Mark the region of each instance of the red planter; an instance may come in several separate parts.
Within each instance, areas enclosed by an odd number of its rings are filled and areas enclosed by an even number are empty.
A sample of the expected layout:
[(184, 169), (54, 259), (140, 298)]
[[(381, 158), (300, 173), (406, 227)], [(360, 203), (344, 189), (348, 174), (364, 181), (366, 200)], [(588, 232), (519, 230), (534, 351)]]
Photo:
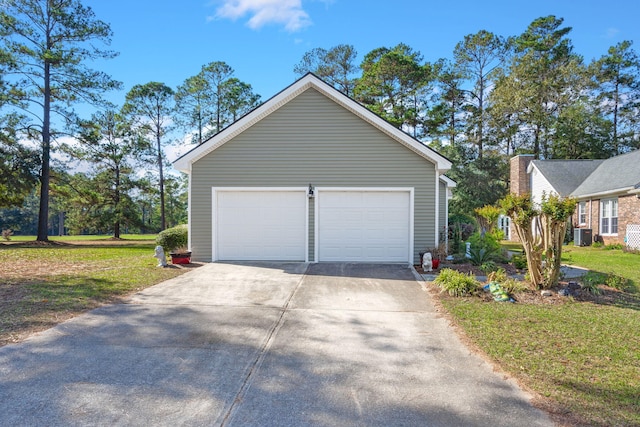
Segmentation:
[(188, 253), (170, 253), (172, 264), (190, 264), (191, 262), (191, 252), (186, 252)]
[(438, 269), (440, 261), (439, 259), (433, 259), (432, 262), (432, 268), (434, 269)]

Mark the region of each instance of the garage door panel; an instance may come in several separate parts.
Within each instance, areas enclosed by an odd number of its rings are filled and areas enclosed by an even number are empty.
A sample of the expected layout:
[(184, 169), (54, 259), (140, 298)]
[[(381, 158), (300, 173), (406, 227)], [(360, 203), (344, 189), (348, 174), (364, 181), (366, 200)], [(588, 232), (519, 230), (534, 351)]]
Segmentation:
[(220, 260), (289, 260), (304, 261), (306, 257), (307, 211), (307, 199), (305, 191), (240, 191), (226, 190), (216, 192), (216, 221), (215, 246), (217, 251), (216, 258)]
[(396, 191), (324, 190), (318, 192), (318, 211), (317, 215), (318, 227), (318, 261), (387, 262), (405, 262), (409, 259), (410, 237), (410, 191)]

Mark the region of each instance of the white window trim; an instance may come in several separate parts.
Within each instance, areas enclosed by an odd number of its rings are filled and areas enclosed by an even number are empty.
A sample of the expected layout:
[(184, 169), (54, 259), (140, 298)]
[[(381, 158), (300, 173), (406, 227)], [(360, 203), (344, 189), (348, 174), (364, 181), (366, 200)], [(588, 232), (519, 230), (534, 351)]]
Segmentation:
[[(587, 203), (586, 201), (582, 201), (578, 203), (578, 224), (581, 226), (587, 225)], [(584, 221), (581, 220), (582, 217), (584, 217)]]
[[(603, 221), (605, 218), (609, 220), (609, 230), (613, 229), (612, 228), (612, 224), (611, 219), (614, 218), (618, 219), (618, 197), (602, 199), (600, 201), (600, 221), (599, 226), (600, 234), (604, 236), (617, 236), (619, 233), (613, 233), (610, 231), (606, 233), (602, 232)], [(605, 202), (615, 202), (615, 206), (616, 216), (612, 216), (613, 210), (613, 205), (611, 205), (611, 212), (610, 216), (606, 217), (604, 216), (605, 206)]]

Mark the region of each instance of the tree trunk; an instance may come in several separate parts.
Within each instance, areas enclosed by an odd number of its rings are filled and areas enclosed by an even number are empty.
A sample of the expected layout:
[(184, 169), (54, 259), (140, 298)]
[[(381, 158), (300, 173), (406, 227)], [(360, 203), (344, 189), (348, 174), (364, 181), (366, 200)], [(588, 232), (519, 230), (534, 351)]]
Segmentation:
[(613, 123), (613, 142), (615, 150), (615, 155), (620, 155), (618, 136), (618, 118), (619, 96), (619, 85), (616, 81), (615, 90), (614, 100)]
[(120, 237), (120, 222), (121, 218), (120, 205), (120, 168), (116, 167), (115, 185), (114, 194), (114, 212), (116, 216), (114, 224), (114, 238), (119, 239)]
[(531, 282), (536, 288), (540, 288), (544, 284), (542, 269), (541, 248), (537, 247), (533, 233), (531, 225), (525, 227), (518, 225), (514, 220), (513, 222), (516, 232), (523, 245), (527, 262), (528, 270)]
[(158, 165), (159, 169), (159, 185), (160, 189), (161, 219), (161, 230), (165, 230), (166, 228), (165, 203), (164, 182), (163, 167), (163, 163), (161, 147), (161, 140), (159, 132), (157, 135)]
[(479, 107), (479, 111), (478, 134), (478, 158), (481, 160), (483, 157), (483, 138), (484, 102), (484, 80), (481, 73), (480, 81), (479, 96), (478, 95)]
[(50, 81), (50, 63), (45, 60), (44, 67), (44, 91), (43, 114), (42, 141), (42, 166), (40, 180), (41, 185), (40, 190), (40, 198), (38, 224), (37, 239), (38, 242), (48, 242), (48, 225), (49, 203), (50, 173), (50, 113), (51, 96)]

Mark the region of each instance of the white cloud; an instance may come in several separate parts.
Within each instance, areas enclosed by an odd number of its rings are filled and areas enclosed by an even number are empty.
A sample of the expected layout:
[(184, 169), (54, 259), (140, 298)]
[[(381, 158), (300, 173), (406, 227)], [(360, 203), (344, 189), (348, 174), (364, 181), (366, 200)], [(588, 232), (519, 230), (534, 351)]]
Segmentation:
[(605, 38), (610, 39), (616, 37), (620, 30), (616, 28), (608, 28), (605, 34)]
[(279, 24), (284, 25), (285, 30), (292, 32), (296, 32), (307, 26), (311, 25), (311, 21), (309, 15), (302, 7), (301, 0), (224, 0), (223, 4), (217, 9), (216, 14), (212, 19), (218, 18), (235, 20), (250, 14), (247, 24), (251, 29), (258, 29), (268, 24)]

